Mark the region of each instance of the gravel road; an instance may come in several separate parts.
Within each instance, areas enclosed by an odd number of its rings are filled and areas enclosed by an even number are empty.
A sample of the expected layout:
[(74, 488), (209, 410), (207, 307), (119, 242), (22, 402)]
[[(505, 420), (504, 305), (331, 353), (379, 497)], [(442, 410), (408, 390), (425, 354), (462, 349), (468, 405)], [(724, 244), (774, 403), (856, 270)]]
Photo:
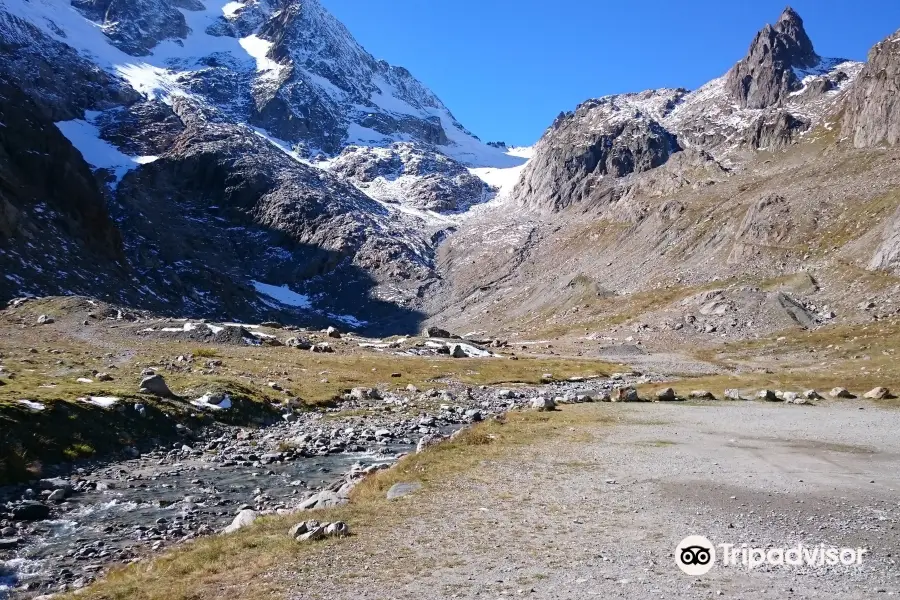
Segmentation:
[[(900, 512), (900, 412), (854, 402), (801, 406), (749, 402), (705, 405), (661, 404), (600, 404), (569, 407), (565, 410), (598, 411), (617, 421), (536, 444), (501, 462), (486, 462), (475, 472), (403, 501), (405, 517), (389, 530), (367, 531), (317, 553), (301, 572), (277, 573), (292, 580), (292, 599), (323, 598), (494, 598), (512, 596), (548, 598), (875, 598), (899, 594)], [(703, 535), (714, 542), (766, 548), (825, 545), (868, 549), (861, 565), (825, 567), (763, 566), (750, 571), (743, 567), (717, 564), (704, 576), (685, 576), (674, 563), (675, 546), (688, 535)]]

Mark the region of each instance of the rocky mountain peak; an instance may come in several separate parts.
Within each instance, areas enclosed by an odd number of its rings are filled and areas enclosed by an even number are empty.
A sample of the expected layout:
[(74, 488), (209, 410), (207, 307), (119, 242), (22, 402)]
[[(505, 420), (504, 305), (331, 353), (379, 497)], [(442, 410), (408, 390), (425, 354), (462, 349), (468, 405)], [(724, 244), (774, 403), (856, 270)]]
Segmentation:
[(781, 44), (776, 48), (784, 54), (784, 59), (792, 66), (800, 68), (813, 68), (822, 60), (815, 52), (812, 42), (805, 30), (802, 17), (788, 5), (773, 28), (778, 35), (778, 40)]
[(729, 96), (743, 108), (763, 109), (781, 103), (788, 94), (799, 89), (802, 76), (808, 72), (816, 72), (823, 61), (815, 52), (812, 42), (805, 30), (802, 19), (792, 8), (787, 7), (774, 26), (768, 24), (757, 33), (746, 56), (733, 67), (727, 76), (726, 87)]

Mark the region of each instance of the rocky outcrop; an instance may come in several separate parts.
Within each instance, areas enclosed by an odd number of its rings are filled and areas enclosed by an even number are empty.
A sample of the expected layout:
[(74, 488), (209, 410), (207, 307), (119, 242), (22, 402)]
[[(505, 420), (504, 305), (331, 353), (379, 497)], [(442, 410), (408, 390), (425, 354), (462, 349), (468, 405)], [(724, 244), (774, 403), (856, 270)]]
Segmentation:
[(761, 255), (779, 246), (786, 245), (790, 236), (797, 224), (791, 203), (783, 196), (776, 194), (770, 194), (755, 202), (747, 211), (736, 232), (734, 245), (728, 261), (737, 263), (748, 260), (758, 260)]
[(277, 287), (286, 285), (307, 295), (327, 294), (317, 307), (367, 320), (372, 310), (386, 312), (391, 308), (374, 300), (362, 304), (358, 301), (375, 284), (392, 281), (408, 282), (411, 287), (430, 276), (432, 268), (408, 242), (394, 238), (389, 211), (339, 177), (300, 162), (247, 127), (208, 121), (185, 99), (172, 106), (184, 128), (164, 154), (126, 175), (116, 188), (116, 218), (129, 234), (125, 252), (143, 284), (158, 292), (168, 309), (178, 314), (251, 315), (255, 319), (276, 318), (283, 321), (320, 318), (302, 302), (296, 305), (275, 302), (259, 295), (250, 282), (259, 280)]
[(821, 59), (815, 52), (811, 41), (805, 31), (802, 18), (788, 6), (774, 26), (767, 24), (754, 38), (747, 56), (737, 63), (727, 75), (725, 86), (730, 97), (742, 107), (760, 109), (776, 105), (785, 99), (789, 93), (800, 88), (799, 70), (812, 70), (821, 63)]
[(872, 270), (877, 270), (882, 269), (900, 273), (900, 208), (898, 208), (891, 219), (886, 223), (881, 242), (869, 263), (868, 267)]
[(842, 126), (845, 135), (850, 137), (855, 147), (874, 147), (882, 144), (893, 145), (900, 143), (900, 29), (892, 36), (876, 45), (869, 53), (868, 62), (861, 72), (847, 98)]
[(132, 104), (119, 110), (100, 113), (97, 117), (96, 122), (101, 138), (113, 144), (124, 153), (131, 156), (156, 156), (165, 153), (185, 129), (184, 125), (171, 106), (158, 100), (148, 100)]
[(801, 133), (809, 130), (810, 125), (808, 121), (798, 118), (786, 111), (777, 111), (772, 113), (760, 116), (745, 132), (743, 143), (748, 146), (755, 149), (775, 149), (783, 147), (795, 142)]
[(442, 120), (434, 113), (444, 113), (450, 127), (462, 129), (439, 99), (405, 69), (376, 59), (359, 45), (345, 27), (324, 9), (317, 0), (304, 0), (288, 4), (265, 20), (258, 31), (258, 37), (272, 44), (266, 56), (284, 67), (278, 75), (256, 86), (250, 121), (266, 128), (277, 137), (331, 153), (339, 152), (344, 142), (371, 141), (360, 137), (382, 137), (388, 140), (411, 139), (432, 144), (449, 144)]
[(398, 143), (386, 148), (349, 146), (332, 164), (330, 170), (347, 178), (372, 197), (382, 200), (440, 212), (460, 211), (491, 197), (491, 190), (486, 184), (458, 162), (427, 147), (408, 143)]
[(198, 0), (72, 0), (71, 4), (89, 19), (99, 24), (102, 30), (115, 46), (124, 52), (136, 56), (148, 55), (159, 42), (169, 39), (184, 39), (190, 32), (184, 15), (177, 7), (195, 11), (204, 10), (204, 5)]
[(605, 97), (582, 104), (573, 113), (561, 115), (543, 136), (513, 193), (520, 203), (535, 207), (557, 210), (588, 199), (605, 178), (620, 178), (630, 174), (644, 172), (664, 164), (672, 154), (681, 150), (676, 138), (656, 120), (669, 111), (683, 94), (684, 90), (662, 90), (637, 94)]

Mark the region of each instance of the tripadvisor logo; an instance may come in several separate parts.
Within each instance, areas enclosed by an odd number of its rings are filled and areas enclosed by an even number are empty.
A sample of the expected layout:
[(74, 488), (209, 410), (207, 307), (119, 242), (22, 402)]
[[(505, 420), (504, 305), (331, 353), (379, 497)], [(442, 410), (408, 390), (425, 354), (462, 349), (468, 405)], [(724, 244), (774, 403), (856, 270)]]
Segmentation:
[(708, 539), (702, 536), (689, 536), (681, 541), (676, 548), (675, 555), (676, 564), (684, 573), (694, 576), (704, 575), (711, 570), (715, 562), (715, 547)]
[(729, 543), (713, 544), (708, 538), (701, 536), (689, 536), (680, 542), (675, 550), (675, 561), (680, 570), (691, 576), (703, 575), (709, 572), (715, 564), (718, 556), (723, 566), (742, 566), (749, 571), (761, 566), (820, 567), (850, 566), (862, 564), (863, 556), (869, 551), (864, 548), (839, 548), (823, 544), (809, 545), (801, 542), (789, 548), (767, 548), (751, 547), (746, 544), (738, 545)]

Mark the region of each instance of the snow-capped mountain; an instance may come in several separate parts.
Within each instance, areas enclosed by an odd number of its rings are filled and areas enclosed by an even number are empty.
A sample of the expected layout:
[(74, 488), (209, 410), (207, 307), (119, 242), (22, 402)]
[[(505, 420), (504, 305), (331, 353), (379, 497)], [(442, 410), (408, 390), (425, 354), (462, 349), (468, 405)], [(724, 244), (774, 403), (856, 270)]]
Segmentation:
[[(10, 243), (0, 259), (8, 263), (4, 294), (96, 293), (96, 272), (116, 282), (104, 290), (110, 299), (185, 314), (254, 318), (273, 314), (273, 299), (260, 296), (258, 283), (290, 288), (316, 299), (308, 317), (329, 320), (355, 309), (352, 321), (416, 320), (407, 305), (432, 278), (433, 235), (454, 223), (439, 212), (458, 212), (494, 196), (495, 192), (468, 170), (520, 166), (525, 160), (480, 142), (455, 119), (445, 105), (407, 70), (373, 58), (317, 0), (0, 0), (0, 79), (26, 96), (43, 132), (54, 126), (77, 150), (102, 183), (90, 192), (92, 207), (107, 205), (120, 241), (100, 257), (79, 238), (64, 241), (77, 251), (62, 251), (59, 234), (35, 243)], [(62, 217), (68, 201), (43, 191), (7, 200), (17, 216), (10, 229), (21, 233), (27, 220), (35, 230), (71, 229), (71, 219)], [(26, 132), (7, 142), (12, 152), (22, 151)], [(93, 273), (74, 266), (93, 262)], [(360, 310), (359, 295), (372, 297)], [(35, 267), (46, 275), (34, 278)]]
[(439, 146), (442, 152), (472, 166), (494, 166), (498, 163), (517, 164), (501, 151), (481, 143), (461, 125), (439, 99), (405, 69), (376, 59), (361, 47), (343, 25), (314, 0), (247, 0), (243, 2), (216, 0), (74, 0), (70, 3), (53, 0), (3, 0), (0, 5), (8, 14), (38, 28), (48, 39), (63, 43), (108, 72), (116, 74), (146, 98), (169, 102), (173, 95), (187, 96), (217, 108), (229, 119), (265, 129), (266, 133), (300, 151), (301, 156), (338, 152), (347, 144), (379, 145), (396, 141), (417, 141)]

